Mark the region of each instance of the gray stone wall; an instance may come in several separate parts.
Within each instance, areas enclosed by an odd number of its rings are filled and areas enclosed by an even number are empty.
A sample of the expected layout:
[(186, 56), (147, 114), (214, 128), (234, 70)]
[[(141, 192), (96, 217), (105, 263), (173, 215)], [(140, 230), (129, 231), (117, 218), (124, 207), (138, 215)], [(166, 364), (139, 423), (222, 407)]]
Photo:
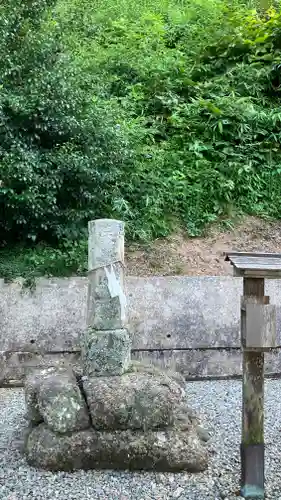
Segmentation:
[[(128, 314), (127, 327), (132, 337), (132, 356), (179, 369), (188, 377), (200, 377), (236, 375), (241, 374), (241, 357), (238, 349), (240, 345), (239, 331), (240, 313), (240, 297), (242, 293), (242, 279), (227, 277), (185, 277), (139, 278), (127, 277), (125, 287), (128, 304)], [(6, 284), (0, 279), (0, 381), (2, 385), (10, 381), (20, 381), (31, 367), (44, 364), (52, 365), (62, 361), (79, 363), (80, 337), (86, 326), (87, 300), (87, 278), (73, 278), (69, 279), (39, 279), (34, 292), (23, 290), (20, 282)], [(266, 281), (266, 292), (270, 297), (272, 303), (277, 305), (277, 322), (278, 342), (281, 346), (281, 280)], [(268, 373), (281, 372), (281, 357), (276, 353), (269, 353), (267, 357), (266, 369)]]

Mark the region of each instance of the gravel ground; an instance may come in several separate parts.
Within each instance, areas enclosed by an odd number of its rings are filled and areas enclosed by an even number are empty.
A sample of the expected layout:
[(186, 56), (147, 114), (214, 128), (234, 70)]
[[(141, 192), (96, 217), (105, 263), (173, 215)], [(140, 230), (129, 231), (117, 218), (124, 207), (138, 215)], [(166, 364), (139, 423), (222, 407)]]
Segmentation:
[[(190, 404), (199, 411), (212, 434), (212, 438), (209, 444), (211, 461), (208, 471), (196, 475), (184, 473), (176, 474), (114, 472), (108, 471), (93, 471), (87, 472), (79, 471), (72, 474), (60, 473), (55, 474), (36, 470), (27, 466), (24, 459), (18, 451), (23, 424), (24, 406), (23, 391), (19, 389), (0, 389), (0, 413), (1, 417), (0, 436), (0, 499), (11, 500), (83, 500), (167, 500), (171, 499), (190, 500), (218, 500), (222, 499), (235, 500), (239, 499), (239, 454), (241, 415), (241, 382), (220, 382), (198, 382), (186, 384)], [(266, 483), (267, 499), (281, 500), (281, 469), (280, 465), (281, 447), (281, 381), (269, 380), (266, 384), (266, 427), (265, 431), (266, 449)]]

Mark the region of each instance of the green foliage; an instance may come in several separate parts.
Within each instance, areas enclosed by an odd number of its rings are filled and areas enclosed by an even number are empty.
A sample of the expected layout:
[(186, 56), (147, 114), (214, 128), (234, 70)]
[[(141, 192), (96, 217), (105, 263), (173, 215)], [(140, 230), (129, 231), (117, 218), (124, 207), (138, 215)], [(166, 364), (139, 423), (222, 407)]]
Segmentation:
[(62, 248), (54, 248), (50, 246), (41, 244), (32, 248), (28, 247), (17, 246), (12, 249), (11, 248), (3, 249), (0, 254), (0, 276), (4, 278), (7, 282), (12, 281), (15, 277), (20, 277), (24, 279), (24, 286), (33, 288), (36, 279), (43, 276), (52, 277), (67, 277), (73, 275), (84, 275), (87, 271), (87, 240), (81, 240), (81, 241), (66, 245)]
[(50, 9), (51, 0), (9, 0), (0, 6), (0, 44), (1, 50), (0, 75), (0, 209), (3, 216), (0, 221), (0, 235), (2, 243), (46, 241), (55, 242), (62, 239), (75, 240), (85, 231), (87, 221), (104, 213), (112, 214), (111, 192), (119, 178), (122, 168), (130, 158), (126, 138), (116, 131), (114, 119), (105, 107), (102, 101), (83, 89), (83, 79), (79, 68), (72, 64), (71, 54), (65, 50), (61, 35), (61, 26)]
[[(128, 173), (126, 186), (119, 184), (119, 199), (115, 200), (117, 210), (130, 224), (130, 233), (133, 237), (148, 238), (165, 235), (177, 224), (183, 224), (192, 236), (200, 234), (205, 225), (227, 215), (237, 212), (280, 217), (280, 111), (279, 100), (281, 16), (275, 9), (264, 11), (262, 2), (256, 2), (257, 10), (252, 10), (254, 2), (228, 2), (219, 0), (172, 2), (114, 2), (110, 0), (97, 4), (85, 4), (84, 0), (70, 0), (64, 13), (65, 25), (69, 23), (80, 35), (69, 39), (71, 49), (88, 74), (96, 75), (91, 80), (92, 89), (99, 88), (109, 105), (117, 102), (125, 116), (125, 121), (136, 151), (134, 170)], [(79, 16), (83, 13), (83, 23)]]
[[(72, 241), (82, 241), (88, 219), (99, 217), (117, 217), (127, 221), (127, 238), (148, 239), (166, 235), (178, 226), (184, 226), (192, 237), (199, 234), (206, 225), (236, 213), (244, 213), (280, 218), (281, 164), (280, 160), (281, 18), (278, 1), (269, 11), (265, 0), (141, 0), (97, 0), (93, 2), (82, 0), (37, 1), (10, 0), (0, 7), (0, 47), (5, 56), (1, 58), (0, 117), (0, 162), (1, 166), (0, 207), (5, 216), (0, 222), (0, 236), (4, 242), (61, 242), (53, 253), (41, 246), (29, 252), (27, 259), (36, 254), (36, 268), (45, 273), (57, 274), (56, 266), (80, 272), (84, 269), (85, 247), (72, 250)], [(53, 254), (54, 269), (48, 254)]]

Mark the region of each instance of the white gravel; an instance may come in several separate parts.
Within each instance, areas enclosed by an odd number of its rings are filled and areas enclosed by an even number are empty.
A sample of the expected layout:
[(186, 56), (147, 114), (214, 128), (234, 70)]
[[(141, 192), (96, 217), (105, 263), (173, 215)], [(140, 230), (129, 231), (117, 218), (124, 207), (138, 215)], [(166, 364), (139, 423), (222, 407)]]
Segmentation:
[[(24, 406), (23, 391), (19, 389), (0, 389), (0, 414), (1, 418), (0, 433), (0, 499), (11, 500), (87, 500), (167, 500), (171, 499), (188, 500), (217, 500), (222, 499), (235, 500), (239, 499), (239, 489), (240, 461), (239, 453), (241, 422), (241, 382), (221, 381), (217, 382), (197, 382), (186, 384), (190, 405), (197, 409), (204, 418), (205, 424), (211, 429), (212, 437), (209, 447), (212, 457), (208, 471), (196, 475), (184, 473), (176, 474), (113, 472), (109, 471), (93, 471), (87, 472), (79, 471), (72, 474), (42, 472), (29, 467), (18, 451), (21, 432), (23, 424)], [(265, 430), (266, 452), (266, 483), (267, 499), (281, 500), (281, 381), (271, 380), (266, 382), (266, 423)]]

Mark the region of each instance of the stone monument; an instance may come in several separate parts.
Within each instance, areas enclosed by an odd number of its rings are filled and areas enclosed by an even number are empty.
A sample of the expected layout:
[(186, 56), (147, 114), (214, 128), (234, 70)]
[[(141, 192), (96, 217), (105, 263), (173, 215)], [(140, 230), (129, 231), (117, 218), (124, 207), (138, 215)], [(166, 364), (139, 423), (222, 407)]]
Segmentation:
[(197, 472), (206, 469), (208, 462), (208, 454), (205, 444), (206, 434), (199, 421), (187, 405), (184, 381), (179, 373), (164, 371), (159, 368), (131, 361), (131, 336), (126, 327), (126, 299), (124, 291), (124, 223), (116, 220), (101, 219), (89, 223), (89, 273), (87, 329), (82, 340), (82, 375), (77, 373), (70, 367), (39, 369), (26, 378), (25, 394), (28, 425), (24, 447), (26, 458), (30, 465), (55, 471), (98, 468), (166, 471), (185, 471)]

